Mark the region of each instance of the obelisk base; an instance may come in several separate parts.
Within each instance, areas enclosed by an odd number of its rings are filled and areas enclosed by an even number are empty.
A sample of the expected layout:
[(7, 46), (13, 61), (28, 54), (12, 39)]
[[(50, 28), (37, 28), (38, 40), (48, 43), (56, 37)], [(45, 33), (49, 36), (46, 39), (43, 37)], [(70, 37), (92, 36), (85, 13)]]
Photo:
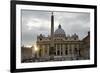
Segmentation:
[(50, 47), (50, 59), (51, 61), (54, 60), (54, 47)]

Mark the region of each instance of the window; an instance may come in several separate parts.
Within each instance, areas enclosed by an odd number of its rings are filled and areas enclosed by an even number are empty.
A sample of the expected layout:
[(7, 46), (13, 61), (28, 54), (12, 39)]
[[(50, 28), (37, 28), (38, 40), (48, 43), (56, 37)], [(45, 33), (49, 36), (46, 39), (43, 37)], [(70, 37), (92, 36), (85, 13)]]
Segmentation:
[(43, 38), (40, 38), (40, 42), (42, 39)]

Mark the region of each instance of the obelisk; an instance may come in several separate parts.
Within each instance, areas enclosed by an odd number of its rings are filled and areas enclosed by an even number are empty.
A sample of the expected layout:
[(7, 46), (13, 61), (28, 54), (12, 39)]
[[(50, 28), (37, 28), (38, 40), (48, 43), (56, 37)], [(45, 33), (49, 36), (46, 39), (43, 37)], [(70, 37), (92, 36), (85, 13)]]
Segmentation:
[(54, 39), (53, 41), (54, 35), (54, 18), (53, 13), (52, 11), (51, 20), (51, 47), (54, 47)]
[(54, 58), (54, 16), (52, 11), (51, 20), (51, 36), (50, 49), (50, 59), (53, 60)]

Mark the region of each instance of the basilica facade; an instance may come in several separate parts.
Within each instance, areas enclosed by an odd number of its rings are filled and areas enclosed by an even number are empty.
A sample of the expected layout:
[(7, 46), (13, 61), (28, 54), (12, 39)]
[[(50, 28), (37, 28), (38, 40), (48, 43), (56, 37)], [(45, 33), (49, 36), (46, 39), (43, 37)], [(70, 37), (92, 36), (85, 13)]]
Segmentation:
[[(58, 29), (57, 28), (54, 32), (54, 17), (52, 13), (51, 20), (51, 35), (46, 37), (45, 35), (41, 34), (37, 36), (37, 39), (36, 44), (38, 48), (37, 54), (36, 52), (35, 54), (37, 58), (48, 58), (52, 55), (51, 51), (52, 53), (53, 51), (53, 55), (55, 59), (58, 58), (63, 58), (68, 60), (71, 59), (89, 59), (90, 56), (88, 51), (87, 55), (87, 57), (85, 52), (90, 50), (89, 49), (90, 47), (88, 46), (87, 50), (86, 48), (86, 43), (83, 42), (86, 40), (88, 40), (88, 44), (87, 45), (90, 45), (89, 39), (90, 39), (90, 36), (87, 36), (91, 33), (88, 33), (86, 37), (89, 37), (86, 39), (85, 40), (85, 36), (83, 40), (80, 40), (78, 35), (75, 33), (74, 34), (70, 36), (71, 35), (66, 35), (66, 34), (62, 26), (59, 24)], [(85, 51), (84, 53), (82, 52)]]
[[(66, 36), (66, 35), (63, 29), (62, 29), (61, 25), (59, 25), (57, 30), (55, 31), (53, 41), (54, 39), (54, 51), (53, 49), (54, 53), (54, 56), (62, 56), (67, 57), (78, 56), (79, 54), (81, 42), (79, 39), (78, 35), (76, 34), (71, 35), (73, 36)], [(38, 53), (37, 54), (38, 57), (45, 57), (48, 56), (46, 57), (50, 56), (50, 49), (51, 37), (50, 36), (46, 37), (41, 34), (37, 37), (37, 42), (36, 42), (39, 49)]]

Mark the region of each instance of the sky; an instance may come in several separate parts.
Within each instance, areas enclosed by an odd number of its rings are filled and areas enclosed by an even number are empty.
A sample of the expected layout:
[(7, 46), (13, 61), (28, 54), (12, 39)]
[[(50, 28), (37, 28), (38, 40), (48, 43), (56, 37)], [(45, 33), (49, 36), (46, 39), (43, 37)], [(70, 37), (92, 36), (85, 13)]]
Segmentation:
[[(31, 45), (35, 44), (37, 37), (37, 35), (41, 34), (41, 33), (46, 36), (50, 35), (51, 17), (51, 12), (49, 11), (43, 11), (27, 10), (21, 10), (21, 37), (22, 41), (21, 39), (22, 43), (21, 41), (22, 44), (20, 45)], [(54, 32), (57, 29), (59, 24), (61, 25), (63, 30), (65, 31), (66, 35), (66, 36), (71, 35), (73, 35), (75, 33), (78, 35), (80, 40), (81, 40), (86, 36), (87, 36), (89, 30), (90, 32), (90, 13), (76, 12), (64, 12), (58, 11), (54, 12), (56, 11), (53, 12), (54, 16)]]

